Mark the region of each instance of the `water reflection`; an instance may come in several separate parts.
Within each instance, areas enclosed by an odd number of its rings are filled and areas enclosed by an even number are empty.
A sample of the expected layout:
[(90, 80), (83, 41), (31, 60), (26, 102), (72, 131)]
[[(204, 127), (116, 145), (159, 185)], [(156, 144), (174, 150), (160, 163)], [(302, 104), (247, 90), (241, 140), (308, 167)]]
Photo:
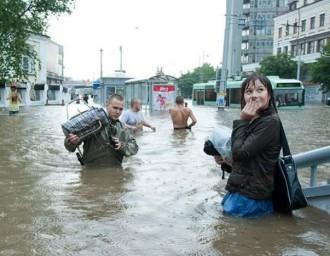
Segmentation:
[(71, 183), (68, 189), (69, 197), (66, 201), (67, 206), (82, 217), (91, 220), (97, 220), (103, 218), (114, 218), (116, 214), (120, 213), (125, 207), (124, 203), (121, 199), (127, 191), (126, 187), (126, 183), (131, 181), (133, 177), (130, 172), (125, 171), (122, 167), (112, 168), (94, 165), (83, 168), (77, 181)]

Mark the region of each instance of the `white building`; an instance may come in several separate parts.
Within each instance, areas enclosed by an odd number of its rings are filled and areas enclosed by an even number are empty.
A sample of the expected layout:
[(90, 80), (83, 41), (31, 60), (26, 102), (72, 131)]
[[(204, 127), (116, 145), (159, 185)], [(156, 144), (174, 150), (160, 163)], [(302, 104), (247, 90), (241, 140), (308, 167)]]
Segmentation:
[[(19, 82), (19, 89), (22, 99), (22, 105), (34, 105), (57, 104), (61, 104), (69, 99), (67, 90), (63, 89), (64, 69), (63, 60), (64, 56), (63, 47), (50, 39), (48, 36), (36, 34), (32, 34), (28, 40), (28, 43), (33, 47), (37, 54), (38, 60), (35, 62), (30, 58), (26, 56), (22, 58), (22, 68), (28, 72), (28, 80)], [(7, 86), (0, 86), (0, 106), (8, 106), (7, 96), (11, 89)]]
[(330, 0), (291, 0), (289, 3), (290, 10), (288, 12), (274, 18), (274, 35), (273, 54), (275, 55), (279, 53), (286, 53), (294, 56), (295, 61), (305, 63), (311, 63), (316, 61), (316, 59), (320, 57), (320, 52), (323, 46), (330, 42)]

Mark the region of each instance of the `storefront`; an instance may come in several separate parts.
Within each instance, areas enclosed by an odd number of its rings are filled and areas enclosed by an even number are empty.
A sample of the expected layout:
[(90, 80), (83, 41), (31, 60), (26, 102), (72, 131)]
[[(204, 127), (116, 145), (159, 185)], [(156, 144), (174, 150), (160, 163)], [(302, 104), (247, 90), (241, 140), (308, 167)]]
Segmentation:
[(45, 84), (32, 84), (30, 87), (29, 94), (30, 104), (33, 105), (45, 105), (47, 97), (46, 96), (46, 88)]
[(47, 103), (45, 103), (49, 105), (56, 104), (62, 104), (62, 99), (61, 95), (62, 93), (62, 89), (61, 85), (49, 85), (47, 91)]

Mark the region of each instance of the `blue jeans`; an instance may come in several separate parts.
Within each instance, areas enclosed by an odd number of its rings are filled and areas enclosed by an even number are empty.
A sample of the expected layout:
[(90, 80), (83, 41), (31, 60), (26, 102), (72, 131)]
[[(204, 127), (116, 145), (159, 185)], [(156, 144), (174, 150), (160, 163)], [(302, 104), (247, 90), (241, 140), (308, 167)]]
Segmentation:
[(261, 200), (252, 199), (245, 196), (241, 194), (236, 192), (234, 193), (228, 192), (225, 196), (222, 201), (223, 211), (228, 214), (234, 216), (238, 217), (255, 218), (267, 215), (273, 213), (273, 207), (271, 199)]

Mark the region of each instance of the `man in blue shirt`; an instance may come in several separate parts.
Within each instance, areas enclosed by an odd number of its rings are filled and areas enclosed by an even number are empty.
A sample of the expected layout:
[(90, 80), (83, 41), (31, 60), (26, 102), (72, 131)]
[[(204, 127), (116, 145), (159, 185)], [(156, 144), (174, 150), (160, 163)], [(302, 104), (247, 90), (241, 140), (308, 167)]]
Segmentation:
[(120, 118), (120, 121), (125, 124), (126, 127), (133, 131), (138, 131), (143, 129), (143, 125), (153, 130), (155, 132), (156, 128), (152, 126), (152, 125), (145, 121), (143, 114), (141, 110), (141, 103), (139, 99), (133, 99), (131, 102), (131, 109), (128, 110), (123, 113)]

